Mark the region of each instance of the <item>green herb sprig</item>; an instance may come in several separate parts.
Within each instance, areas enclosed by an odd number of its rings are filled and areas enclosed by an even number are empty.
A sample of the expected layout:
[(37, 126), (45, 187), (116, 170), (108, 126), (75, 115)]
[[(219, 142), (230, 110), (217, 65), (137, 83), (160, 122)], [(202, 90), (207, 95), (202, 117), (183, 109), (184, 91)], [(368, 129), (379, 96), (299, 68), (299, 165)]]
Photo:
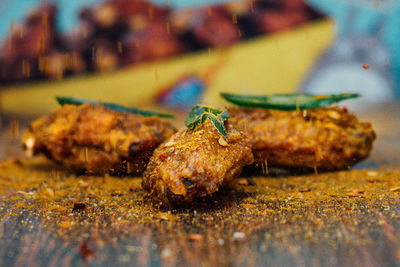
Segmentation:
[(185, 125), (190, 129), (195, 129), (200, 123), (204, 123), (208, 117), (209, 119), (221, 135), (228, 136), (225, 128), (224, 121), (230, 117), (229, 113), (225, 110), (216, 109), (209, 106), (203, 105), (195, 105), (191, 110), (188, 116), (185, 121)]
[(279, 110), (293, 110), (312, 109), (324, 107), (347, 99), (356, 98), (360, 96), (359, 94), (349, 93), (326, 95), (298, 94), (299, 93), (289, 94), (285, 94), (263, 95), (259, 96), (249, 95), (245, 95), (226, 93), (221, 93), (221, 96), (228, 101), (232, 103), (242, 107), (255, 108), (274, 109)]
[(70, 104), (71, 105), (77, 105), (90, 104), (98, 106), (104, 106), (111, 109), (115, 110), (119, 112), (127, 112), (135, 114), (139, 114), (145, 116), (145, 117), (156, 116), (163, 118), (174, 118), (174, 116), (170, 114), (163, 113), (159, 113), (154, 111), (141, 110), (136, 108), (130, 107), (125, 107), (114, 103), (104, 102), (99, 102), (91, 100), (81, 99), (71, 97), (61, 96), (57, 96), (56, 98), (59, 104), (62, 105)]

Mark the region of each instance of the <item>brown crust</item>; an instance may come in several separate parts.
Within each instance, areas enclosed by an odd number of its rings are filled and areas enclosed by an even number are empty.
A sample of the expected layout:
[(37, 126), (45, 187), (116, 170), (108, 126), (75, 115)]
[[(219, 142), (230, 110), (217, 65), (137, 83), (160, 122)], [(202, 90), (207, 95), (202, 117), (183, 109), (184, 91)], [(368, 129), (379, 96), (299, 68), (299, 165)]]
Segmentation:
[(227, 127), (228, 136), (224, 137), (218, 133), (214, 126), (208, 120), (203, 124), (199, 125), (195, 130), (181, 130), (174, 135), (166, 142), (156, 149), (145, 171), (142, 184), (144, 189), (149, 192), (152, 197), (161, 201), (167, 205), (176, 204), (180, 204), (184, 202), (190, 202), (196, 198), (211, 194), (218, 190), (222, 184), (232, 179), (241, 172), (243, 166), (253, 163), (253, 156), (251, 152), (251, 148), (247, 137), (240, 132), (232, 128)]
[(176, 130), (171, 124), (156, 117), (146, 117), (136, 114), (118, 112), (101, 106), (84, 105), (80, 106), (65, 105), (52, 114), (38, 119), (31, 124), (23, 139), (24, 147), (33, 154), (41, 153), (72, 170), (98, 174), (110, 173), (121, 174), (140, 174), (144, 169), (154, 149), (162, 142), (173, 134)]
[(231, 117), (228, 122), (231, 126), (244, 131), (248, 135), (252, 145), (256, 164), (265, 164), (269, 167), (277, 167), (301, 169), (317, 168), (323, 170), (334, 170), (346, 168), (367, 157), (372, 149), (372, 144), (376, 136), (371, 124), (366, 122), (361, 122), (352, 114), (345, 109), (337, 107), (330, 107), (312, 110), (294, 111), (283, 111), (258, 109), (229, 108)]

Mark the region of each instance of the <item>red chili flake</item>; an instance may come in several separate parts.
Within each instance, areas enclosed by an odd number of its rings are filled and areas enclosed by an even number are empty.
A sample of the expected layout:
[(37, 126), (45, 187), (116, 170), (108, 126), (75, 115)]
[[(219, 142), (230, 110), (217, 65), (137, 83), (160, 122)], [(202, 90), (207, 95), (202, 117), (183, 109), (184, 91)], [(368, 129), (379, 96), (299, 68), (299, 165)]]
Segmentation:
[(367, 70), (371, 69), (370, 68), (370, 66), (365, 64), (362, 66), (362, 67)]
[(93, 250), (88, 246), (87, 241), (83, 241), (79, 247), (79, 253), (82, 259), (86, 262), (89, 260), (94, 258), (95, 254)]
[(160, 158), (162, 159), (166, 159), (169, 157), (165, 154), (160, 154)]

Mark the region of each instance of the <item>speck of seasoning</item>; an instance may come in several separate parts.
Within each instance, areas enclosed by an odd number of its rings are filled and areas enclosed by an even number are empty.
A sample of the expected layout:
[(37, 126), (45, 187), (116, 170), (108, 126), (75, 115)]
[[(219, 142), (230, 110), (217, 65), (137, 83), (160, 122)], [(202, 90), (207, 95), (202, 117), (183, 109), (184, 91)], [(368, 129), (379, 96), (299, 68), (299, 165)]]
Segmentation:
[(225, 139), (221, 136), (218, 141), (218, 143), (222, 146), (228, 146), (228, 144)]
[(371, 69), (370, 68), (370, 66), (365, 64), (361, 66), (363, 67), (363, 68), (367, 70)]
[(190, 241), (202, 242), (203, 240), (203, 235), (195, 233), (191, 234), (190, 235), (189, 233), (188, 238)]
[(242, 232), (234, 232), (233, 237), (235, 240), (243, 240), (245, 238), (245, 234)]
[(172, 251), (168, 248), (164, 248), (166, 249), (163, 249), (161, 253), (161, 257), (166, 258), (170, 257), (172, 253)]

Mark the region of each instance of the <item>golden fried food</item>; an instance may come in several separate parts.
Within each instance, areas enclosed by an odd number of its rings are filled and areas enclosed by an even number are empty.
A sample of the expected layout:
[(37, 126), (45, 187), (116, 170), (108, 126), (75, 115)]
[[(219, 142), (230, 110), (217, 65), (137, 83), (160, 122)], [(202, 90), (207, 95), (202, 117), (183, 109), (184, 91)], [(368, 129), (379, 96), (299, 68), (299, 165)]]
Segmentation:
[(162, 142), (171, 136), (176, 130), (171, 124), (157, 117), (145, 117), (141, 115), (123, 112), (118, 112), (105, 107), (87, 104), (82, 106), (65, 105), (51, 115), (40, 118), (32, 123), (23, 140), (23, 145), (28, 152), (32, 154), (42, 153), (51, 159), (75, 171), (99, 174), (109, 173), (116, 174), (138, 174), (143, 172), (154, 149)]
[(233, 108), (229, 109), (230, 118), (227, 123), (232, 127), (244, 131), (248, 136), (252, 144), (253, 153), (257, 164), (264, 164), (269, 167), (279, 167), (293, 169), (307, 169), (334, 170), (347, 168), (368, 156), (372, 148), (372, 144), (376, 136), (371, 124), (367, 122), (361, 122), (344, 108), (333, 107), (310, 110), (292, 111), (283, 111), (260, 109), (253, 109)]
[(219, 189), (223, 183), (228, 182), (241, 172), (243, 166), (253, 163), (253, 156), (248, 138), (239, 131), (231, 127), (227, 127), (227, 136), (225, 137), (219, 134), (208, 119), (205, 123), (200, 125), (194, 130), (185, 129), (178, 132), (170, 138), (167, 142), (160, 145), (155, 151), (151, 158), (143, 177), (142, 186), (154, 198), (160, 200), (166, 205), (179, 204), (192, 201), (196, 198), (211, 194)]

